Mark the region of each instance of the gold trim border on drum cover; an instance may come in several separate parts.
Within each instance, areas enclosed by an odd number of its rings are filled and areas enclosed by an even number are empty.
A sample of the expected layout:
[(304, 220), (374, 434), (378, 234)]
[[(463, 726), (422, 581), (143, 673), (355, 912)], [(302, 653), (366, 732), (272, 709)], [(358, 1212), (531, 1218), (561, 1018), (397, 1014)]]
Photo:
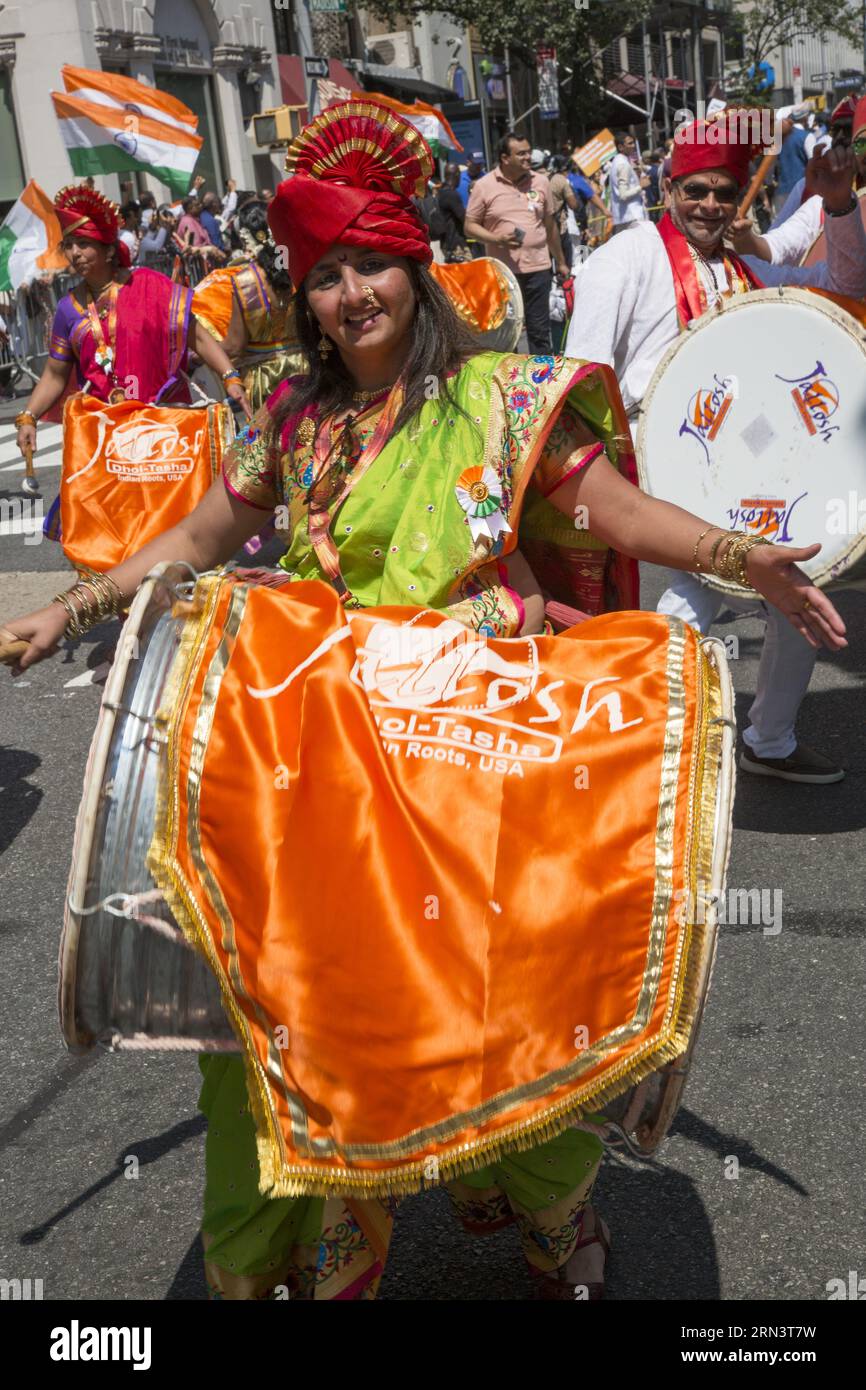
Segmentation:
[[(64, 922), (59, 946), (58, 1008), (61, 1031), (68, 1050), (79, 1053), (90, 1050), (98, 1040), (92, 1035), (79, 1029), (76, 1011), (78, 954), (83, 918), (71, 905), (84, 903), (90, 874), (90, 857), (83, 863), (81, 853), (87, 833), (92, 836), (102, 797), (104, 775), (117, 720), (117, 706), (121, 699), (134, 649), (134, 642), (126, 640), (115, 654), (102, 695), (97, 726), (92, 739), (84, 774), (83, 792), (75, 827), (71, 861), (64, 906)], [(125, 639), (137, 636), (161, 575), (173, 567), (168, 563), (161, 563), (145, 579), (134, 597), (124, 628)]]
[[(172, 853), (174, 829), (160, 819), (163, 835), (155, 837), (148, 865), (190, 937), (199, 940), (217, 974), (235, 1032), (248, 1043), (244, 1050), (251, 1104), (257, 1126), (262, 1188), (273, 1196), (344, 1194), (366, 1196), (416, 1190), (423, 1185), (424, 1160), (399, 1161), (401, 1155), (417, 1154), (426, 1139), (448, 1138), (466, 1124), (467, 1116), (453, 1117), (427, 1130), (384, 1145), (342, 1145), (339, 1150), (348, 1160), (383, 1157), (396, 1159), (398, 1167), (387, 1172), (360, 1169), (288, 1164), (260, 1061), (252, 1045), (248, 1027), (214, 954), (210, 936)], [(679, 977), (659, 1035), (605, 1076), (603, 1084), (590, 1084), (524, 1122), (502, 1129), (498, 1134), (461, 1146), (450, 1158), (439, 1155), (440, 1171), (444, 1178), (483, 1165), (504, 1150), (522, 1150), (562, 1131), (576, 1115), (599, 1107), (688, 1049), (693, 1024), (703, 1005), (702, 987), (711, 961), (702, 924), (691, 923), (681, 932), (674, 968)], [(712, 692), (722, 677), (696, 644), (697, 703), (689, 777), (690, 826), (684, 857), (690, 893), (694, 895), (706, 864), (715, 825), (719, 761), (715, 754), (708, 760), (702, 751), (709, 738), (709, 713), (719, 705)], [(667, 665), (671, 700), (665, 742), (668, 771), (663, 773), (657, 830), (657, 874), (668, 856), (662, 845), (673, 834), (674, 812), (663, 813), (666, 779), (678, 787), (683, 715), (682, 663), (685, 652), (685, 627), (678, 619), (667, 618), (670, 637)], [(672, 885), (668, 874), (665, 912), (657, 917), (658, 901), (654, 905), (656, 949), (649, 952), (654, 961), (667, 933)], [(640, 996), (650, 1007), (658, 981), (658, 965), (649, 960)], [(214, 596), (199, 624), (199, 633), (209, 628), (216, 600)], [(171, 702), (173, 730), (179, 727), (182, 701)], [(176, 759), (171, 749), (169, 775), (173, 789), (178, 787)], [(201, 653), (186, 662), (186, 691)], [(557, 1085), (555, 1074), (546, 1076), (539, 1086), (550, 1089)], [(672, 716), (681, 730), (670, 746)], [(592, 1059), (588, 1056), (577, 1061), (577, 1070), (585, 1070)], [(208, 704), (212, 709), (219, 690), (209, 690)], [(502, 1106), (486, 1104), (483, 1111), (496, 1114)], [(538, 1087), (517, 1088), (527, 1094)], [(165, 801), (159, 815), (172, 807)], [(512, 1092), (506, 1103), (517, 1103)], [(573, 1076), (575, 1064), (566, 1069)]]
[[(640, 489), (652, 497), (660, 497), (649, 484), (646, 462), (646, 421), (651, 400), (671, 362), (691, 336), (700, 332), (721, 315), (730, 315), (756, 303), (792, 302), (816, 310), (832, 320), (853, 338), (866, 356), (866, 332), (860, 323), (833, 301), (798, 287), (780, 286), (739, 295), (708, 311), (688, 326), (668, 348), (656, 367), (638, 409), (634, 449)], [(852, 566), (866, 557), (866, 530), (854, 540), (847, 551), (809, 578), (816, 587), (830, 591), (848, 586), (843, 575), (829, 573), (843, 562)], [(743, 598), (755, 597), (756, 591), (701, 571), (699, 578), (716, 591)], [(852, 582), (858, 587), (864, 587), (866, 578), (861, 577)], [(669, 496), (660, 500), (672, 501)]]

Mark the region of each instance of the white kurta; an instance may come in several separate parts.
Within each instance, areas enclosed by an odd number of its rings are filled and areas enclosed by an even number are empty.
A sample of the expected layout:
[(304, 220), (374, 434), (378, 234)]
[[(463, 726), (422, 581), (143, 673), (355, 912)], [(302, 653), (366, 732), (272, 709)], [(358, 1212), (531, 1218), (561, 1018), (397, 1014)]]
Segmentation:
[[(607, 364), (614, 369), (627, 411), (635, 411), (660, 360), (679, 334), (673, 274), (665, 247), (654, 223), (642, 223), (612, 239), (590, 256), (575, 284), (575, 305), (564, 350), (566, 355)], [(866, 297), (866, 235), (858, 209), (846, 216), (826, 219), (828, 259), (813, 267), (774, 265), (752, 258), (745, 258), (759, 280), (767, 287), (786, 284), (817, 287), (855, 298)], [(726, 273), (721, 258), (710, 261), (719, 288), (727, 289)]]
[[(801, 204), (776, 227), (763, 234), (771, 253), (770, 264), (776, 265), (798, 266), (803, 257), (810, 248), (821, 231), (823, 223), (823, 200), (819, 195), (814, 195)], [(752, 260), (749, 264), (758, 264)], [(756, 271), (761, 279), (760, 272)]]

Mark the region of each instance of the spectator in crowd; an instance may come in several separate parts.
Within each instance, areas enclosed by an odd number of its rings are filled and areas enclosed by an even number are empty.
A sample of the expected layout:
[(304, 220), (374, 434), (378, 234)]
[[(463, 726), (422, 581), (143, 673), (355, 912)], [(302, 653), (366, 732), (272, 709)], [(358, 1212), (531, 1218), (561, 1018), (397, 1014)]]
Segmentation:
[(466, 236), (484, 242), (492, 255), (506, 263), (517, 277), (523, 297), (529, 353), (542, 355), (552, 353), (549, 309), (552, 258), (561, 277), (567, 279), (571, 270), (565, 260), (553, 213), (553, 201), (547, 176), (530, 170), (530, 142), (510, 131), (501, 140), (498, 152), (498, 167), (473, 183), (464, 225)]
[(484, 173), (485, 158), (482, 151), (473, 151), (465, 168), (461, 170), (460, 177), (457, 190), (465, 208), (468, 204), (470, 192), (473, 185)]
[(270, 202), (274, 196), (273, 189), (267, 187), (260, 190), (259, 191), (257, 196), (266, 202)]
[(140, 224), (140, 231), (142, 234), (148, 230), (152, 221), (156, 218), (157, 205), (155, 195), (151, 192), (145, 192), (140, 196), (139, 203), (141, 213)]
[(649, 181), (647, 192), (648, 209), (650, 220), (655, 222), (659, 221), (662, 214), (661, 205), (662, 201), (661, 192), (661, 179), (664, 150), (656, 149), (651, 152), (648, 158), (646, 174)]
[(649, 185), (649, 180), (638, 173), (634, 165), (636, 142), (631, 135), (622, 133), (616, 137), (616, 154), (610, 162), (608, 173), (614, 236), (621, 231), (647, 219), (647, 214), (644, 199), (644, 191)]
[(221, 205), (216, 193), (207, 192), (202, 199), (202, 209), (200, 215), (200, 221), (212, 244), (220, 253), (224, 253), (225, 249), (221, 230), (218, 220)]
[(221, 213), (224, 227), (236, 211), (238, 200), (237, 186), (235, 179), (227, 178), (224, 183), (225, 191), (221, 206)]
[(571, 209), (577, 219), (581, 211), (581, 207), (568, 179), (566, 172), (568, 161), (564, 156), (558, 155), (551, 158), (549, 181), (553, 204), (553, 214), (559, 233), (564, 258), (571, 270), (574, 257), (572, 238), (568, 230), (568, 210)]
[(202, 204), (198, 197), (193, 195), (188, 195), (182, 202), (183, 214), (180, 219), (178, 227), (178, 233), (184, 245), (189, 247), (196, 248), (213, 245), (200, 219)]
[(130, 201), (123, 204), (120, 210), (123, 226), (119, 233), (119, 240), (126, 246), (129, 251), (131, 262), (135, 261), (138, 253), (140, 237), (139, 233), (140, 223), (140, 204), (136, 201)]
[(579, 203), (579, 215), (578, 220), (585, 223), (587, 205), (591, 205), (602, 215), (609, 229), (611, 222), (611, 213), (604, 203), (597, 188), (586, 178), (579, 166), (571, 159), (566, 170), (569, 183)]
[(446, 263), (469, 261), (472, 257), (464, 234), (465, 208), (459, 193), (461, 171), (457, 163), (449, 163), (445, 166), (444, 180), (437, 193), (437, 204), (440, 217), (440, 245)]
[(530, 169), (536, 173), (546, 173), (547, 165), (547, 152), (539, 148), (532, 148), (530, 152)]
[(782, 134), (782, 148), (777, 158), (776, 167), (778, 179), (774, 196), (774, 209), (776, 213), (780, 212), (794, 186), (805, 177), (805, 170), (808, 159), (806, 148), (807, 143), (805, 130), (795, 123), (795, 117), (806, 112), (808, 107), (793, 107), (781, 122)]

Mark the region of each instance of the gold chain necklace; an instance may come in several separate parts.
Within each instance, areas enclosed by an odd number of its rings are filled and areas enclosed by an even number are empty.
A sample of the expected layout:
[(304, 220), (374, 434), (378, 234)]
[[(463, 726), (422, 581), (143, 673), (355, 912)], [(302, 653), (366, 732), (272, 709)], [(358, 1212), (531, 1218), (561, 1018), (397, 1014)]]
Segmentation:
[(368, 402), (378, 397), (391, 390), (391, 386), (386, 385), (371, 391), (356, 391), (352, 393), (352, 400), (359, 402)]

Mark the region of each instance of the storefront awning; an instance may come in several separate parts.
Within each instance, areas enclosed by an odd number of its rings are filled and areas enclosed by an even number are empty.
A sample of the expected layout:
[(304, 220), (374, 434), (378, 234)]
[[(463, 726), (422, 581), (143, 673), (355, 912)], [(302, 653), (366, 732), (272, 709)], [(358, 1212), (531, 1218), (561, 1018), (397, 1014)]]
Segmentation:
[(455, 95), (454, 91), (423, 80), (408, 72), (404, 75), (393, 68), (385, 68), (375, 65), (369, 65), (359, 69), (358, 76), (365, 90), (370, 92), (379, 91), (384, 95), (393, 97), (410, 103), (417, 99), (438, 106), (444, 101), (454, 101)]

